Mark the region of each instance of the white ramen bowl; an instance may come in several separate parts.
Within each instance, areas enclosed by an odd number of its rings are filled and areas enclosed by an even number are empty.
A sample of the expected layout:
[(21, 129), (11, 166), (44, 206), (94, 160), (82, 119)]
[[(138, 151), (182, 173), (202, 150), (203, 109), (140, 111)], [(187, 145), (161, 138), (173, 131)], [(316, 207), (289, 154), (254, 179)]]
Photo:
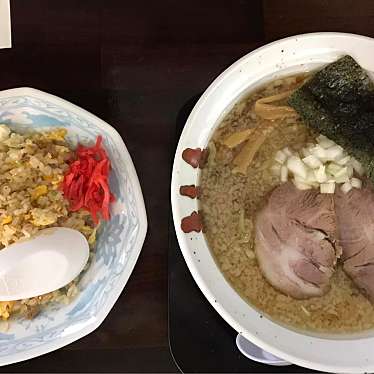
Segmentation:
[(271, 43), (248, 54), (232, 65), (217, 78), (204, 93), (189, 116), (177, 147), (172, 174), (171, 195), (174, 222), (179, 244), (188, 267), (200, 289), (219, 314), (240, 334), (263, 349), (290, 362), (306, 367), (322, 371), (352, 373), (374, 372), (374, 331), (342, 335), (323, 335), (293, 330), (270, 320), (243, 300), (226, 280), (214, 260), (203, 234), (195, 232), (185, 234), (181, 229), (181, 220), (199, 209), (197, 200), (180, 195), (179, 186), (199, 184), (199, 169), (192, 167), (182, 159), (182, 152), (187, 148), (205, 148), (212, 134), (222, 119), (232, 107), (242, 96), (268, 81), (292, 73), (309, 71), (334, 61), (343, 54), (349, 54), (365, 69), (374, 71), (374, 39), (353, 34), (335, 33), (313, 33), (290, 37)]

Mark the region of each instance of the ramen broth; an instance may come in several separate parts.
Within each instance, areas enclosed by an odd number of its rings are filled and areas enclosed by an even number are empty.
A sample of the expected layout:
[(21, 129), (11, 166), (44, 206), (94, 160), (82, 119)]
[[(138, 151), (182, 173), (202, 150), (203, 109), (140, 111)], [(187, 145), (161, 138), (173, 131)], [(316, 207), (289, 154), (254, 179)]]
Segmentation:
[[(301, 122), (297, 115), (271, 120), (272, 127), (261, 141), (245, 173), (237, 172), (241, 165), (237, 158), (243, 148), (257, 142), (254, 130), (264, 122), (254, 111), (254, 104), (259, 99), (296, 89), (308, 78), (305, 74), (275, 80), (244, 97), (230, 110), (214, 133), (208, 145), (209, 153), (207, 162), (201, 173), (201, 187), (200, 208), (203, 216), (206, 239), (220, 269), (233, 288), (250, 304), (272, 319), (299, 329), (320, 332), (353, 332), (369, 329), (374, 326), (374, 308), (368, 300), (354, 285), (348, 276), (338, 266), (331, 280), (331, 288), (325, 295), (304, 300), (297, 300), (278, 291), (269, 284), (263, 276), (256, 260), (254, 234), (255, 218), (259, 210), (264, 206), (271, 191), (280, 184), (279, 179), (272, 170), (274, 155), (280, 149), (291, 146), (295, 150), (301, 149), (318, 135), (314, 133)], [(240, 142), (240, 136), (246, 137), (246, 141)]]

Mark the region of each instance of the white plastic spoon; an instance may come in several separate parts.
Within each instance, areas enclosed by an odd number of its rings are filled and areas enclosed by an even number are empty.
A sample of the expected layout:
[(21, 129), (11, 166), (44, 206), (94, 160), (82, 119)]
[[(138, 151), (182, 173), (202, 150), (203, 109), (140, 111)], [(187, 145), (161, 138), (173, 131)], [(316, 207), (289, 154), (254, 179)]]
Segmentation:
[(239, 350), (243, 355), (252, 360), (261, 363), (274, 366), (287, 366), (292, 364), (263, 350), (242, 336), (242, 335), (238, 334), (236, 340), (236, 344)]
[(88, 260), (89, 256), (89, 246), (87, 240), (79, 231), (67, 228), (58, 227), (45, 229), (39, 232), (38, 235), (29, 240), (22, 241), (11, 245), (0, 251), (0, 301), (16, 300), (34, 297), (48, 293), (58, 289), (66, 285), (70, 282), (82, 271)]

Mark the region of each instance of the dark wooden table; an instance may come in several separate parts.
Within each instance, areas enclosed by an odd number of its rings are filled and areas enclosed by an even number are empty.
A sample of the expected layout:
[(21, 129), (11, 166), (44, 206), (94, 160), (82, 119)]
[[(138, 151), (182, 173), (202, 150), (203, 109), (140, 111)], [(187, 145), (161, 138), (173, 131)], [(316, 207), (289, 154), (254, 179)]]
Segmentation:
[(369, 0), (191, 0), (187, 1), (167, 0), (130, 0), (11, 0), (13, 49), (0, 51), (0, 89), (24, 86), (34, 87), (60, 96), (90, 111), (114, 126), (122, 135), (133, 158), (143, 190), (149, 219), (149, 230), (143, 250), (129, 283), (105, 322), (92, 334), (60, 350), (30, 361), (9, 366), (0, 370), (11, 372), (173, 372), (177, 370), (169, 353), (167, 323), (167, 263), (169, 207), (169, 186), (175, 122), (178, 111), (189, 98), (205, 89), (218, 74), (242, 55), (265, 43), (288, 35), (316, 31), (342, 31), (374, 36), (374, 2)]

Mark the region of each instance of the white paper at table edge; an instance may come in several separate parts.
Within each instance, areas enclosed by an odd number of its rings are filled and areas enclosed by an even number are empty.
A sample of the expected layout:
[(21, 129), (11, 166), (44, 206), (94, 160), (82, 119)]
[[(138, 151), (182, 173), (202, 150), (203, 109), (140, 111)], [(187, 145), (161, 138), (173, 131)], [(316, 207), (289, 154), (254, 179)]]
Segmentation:
[(11, 31), (10, 10), (10, 0), (0, 0), (0, 48), (11, 48)]

